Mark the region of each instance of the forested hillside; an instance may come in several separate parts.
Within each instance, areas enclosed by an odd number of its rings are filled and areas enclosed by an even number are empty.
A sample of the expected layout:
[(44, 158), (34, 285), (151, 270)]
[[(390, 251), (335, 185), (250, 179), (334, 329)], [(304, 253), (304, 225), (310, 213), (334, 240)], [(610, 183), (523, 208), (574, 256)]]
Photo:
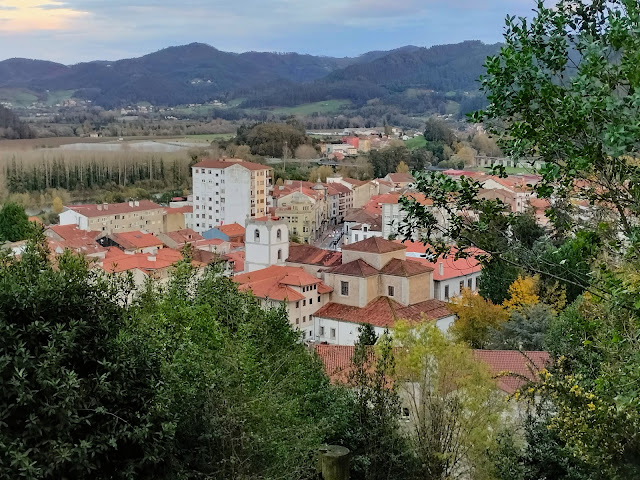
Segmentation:
[(387, 97), (411, 87), (444, 92), (476, 89), (475, 83), (486, 56), (497, 51), (496, 45), (485, 45), (480, 42), (465, 42), (460, 44), (423, 48), (408, 46), (389, 51), (373, 51), (354, 58), (338, 58), (290, 53), (249, 52), (238, 54), (220, 51), (208, 45), (196, 43), (164, 49), (141, 57), (110, 62), (98, 61), (69, 66), (36, 60), (13, 59), (0, 62), (0, 87), (27, 89), (39, 97), (46, 91), (72, 91), (74, 97), (89, 100), (102, 107), (113, 108), (144, 102), (169, 106), (193, 103), (203, 103), (216, 99), (242, 98), (244, 107), (290, 106), (330, 99), (345, 99), (361, 105), (372, 99)]

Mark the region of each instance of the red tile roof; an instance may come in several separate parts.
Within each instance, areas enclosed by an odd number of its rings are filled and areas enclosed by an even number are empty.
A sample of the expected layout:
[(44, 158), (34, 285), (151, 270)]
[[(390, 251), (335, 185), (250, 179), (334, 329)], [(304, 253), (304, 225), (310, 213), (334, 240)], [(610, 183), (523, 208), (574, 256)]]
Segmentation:
[(182, 229), (173, 232), (169, 232), (165, 234), (165, 235), (178, 244), (182, 244), (195, 242), (204, 240), (204, 237), (203, 237), (192, 229)]
[[(504, 351), (474, 350), (473, 354), (476, 359), (485, 362), (488, 366), (497, 383), (497, 387), (509, 394), (513, 394), (517, 389), (522, 387), (527, 381), (515, 376), (522, 376), (532, 381), (536, 380), (536, 373), (550, 363), (548, 352), (532, 351)], [(352, 367), (352, 360), (355, 348), (351, 346), (316, 344), (314, 350), (323, 363), (326, 373), (333, 383), (347, 383)], [(504, 375), (510, 372), (514, 375)]]
[(101, 268), (109, 273), (114, 273), (137, 269), (144, 271), (149, 271), (167, 268), (179, 261), (183, 258), (181, 253), (173, 249), (165, 248), (158, 250), (157, 254), (153, 255), (141, 253), (131, 254), (126, 254), (116, 248), (110, 248), (105, 258), (101, 264)]
[(269, 166), (251, 162), (245, 161), (241, 159), (221, 159), (217, 160), (208, 158), (201, 161), (193, 165), (192, 168), (226, 169), (227, 168), (234, 165), (239, 165), (246, 169), (255, 171), (262, 170), (270, 170), (271, 168)]
[(334, 274), (361, 277), (366, 277), (380, 274), (378, 270), (361, 259), (356, 259), (356, 260), (330, 268), (327, 272)]
[(359, 187), (369, 183), (368, 181), (364, 181), (351, 178), (347, 177), (343, 177), (342, 180), (350, 184), (354, 187)]
[(256, 217), (258, 218), (253, 218), (254, 221), (264, 222), (271, 221), (280, 221), (281, 219), (280, 217), (271, 215), (266, 215), (268, 216)]
[(311, 245), (291, 243), (289, 247), (289, 256), (286, 261), (292, 263), (297, 263), (311, 265), (316, 265), (324, 267), (333, 267), (341, 264), (342, 255), (341, 252), (326, 250)]
[(386, 296), (380, 296), (362, 308), (330, 302), (326, 304), (315, 313), (314, 317), (328, 318), (357, 324), (368, 323), (374, 326), (386, 328), (392, 328), (398, 319), (402, 319), (417, 323), (424, 321), (432, 321), (448, 317), (453, 315), (445, 302), (433, 299), (418, 303), (407, 307)]
[(473, 353), (476, 359), (484, 362), (488, 365), (491, 372), (497, 380), (498, 387), (507, 393), (512, 394), (526, 383), (526, 379), (533, 381), (537, 380), (536, 373), (547, 366), (550, 361), (550, 357), (548, 353), (543, 351), (526, 351), (522, 352), (518, 351), (494, 350), (474, 350)]
[(370, 253), (378, 253), (380, 254), (407, 249), (404, 245), (377, 237), (371, 237), (364, 240), (341, 247), (343, 251), (354, 251)]
[(78, 229), (76, 225), (51, 225), (45, 232), (51, 252), (62, 253), (66, 248), (77, 253), (82, 253), (90, 255), (106, 252), (106, 249), (97, 243), (96, 240), (101, 233), (97, 231), (87, 231)]
[(87, 217), (96, 217), (119, 214), (123, 214), (142, 211), (158, 209), (164, 209), (161, 206), (148, 200), (141, 200), (137, 202), (127, 202), (112, 204), (97, 204), (75, 205), (65, 206), (67, 208)]
[[(440, 281), (468, 275), (482, 271), (482, 266), (473, 256), (485, 254), (482, 250), (473, 248), (468, 251), (473, 255), (468, 258), (455, 259), (456, 247), (452, 248), (452, 253), (445, 258), (440, 258), (434, 261), (426, 257), (425, 253), (428, 247), (420, 242), (413, 242), (396, 240), (397, 243), (401, 243), (407, 247), (407, 259), (417, 262), (433, 269), (433, 280)], [(440, 265), (442, 263), (443, 274), (440, 273)]]
[(433, 271), (433, 268), (412, 260), (408, 260), (392, 259), (383, 267), (380, 273), (387, 275), (393, 276), (408, 277), (427, 273)]
[[(309, 274), (303, 269), (299, 267), (276, 266), (272, 266), (259, 270), (234, 276), (233, 280), (240, 284), (239, 291), (251, 290), (256, 297), (272, 299), (282, 301), (286, 300), (291, 301), (303, 300), (305, 296), (290, 287), (294, 286), (299, 287), (324, 284), (321, 280)], [(325, 285), (326, 288), (331, 288)]]
[(233, 263), (233, 269), (234, 273), (244, 272), (245, 252), (243, 251), (234, 251), (236, 252), (231, 252), (223, 256), (228, 261)]
[(231, 224), (224, 224), (216, 228), (220, 231), (229, 237), (241, 236), (245, 234), (245, 228), (236, 222)]
[(120, 246), (126, 250), (153, 247), (162, 247), (164, 243), (152, 234), (139, 231), (130, 231), (132, 232), (114, 233), (108, 236), (111, 239)]

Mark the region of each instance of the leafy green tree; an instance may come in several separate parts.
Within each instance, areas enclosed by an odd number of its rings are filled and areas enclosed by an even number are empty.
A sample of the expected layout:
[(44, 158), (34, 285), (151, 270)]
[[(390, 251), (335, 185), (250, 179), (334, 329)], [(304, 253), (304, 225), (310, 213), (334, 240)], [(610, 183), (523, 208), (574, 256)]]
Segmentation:
[(171, 417), (155, 399), (155, 387), (162, 383), (156, 355), (143, 340), (120, 337), (120, 331), (126, 323), (125, 303), (129, 286), (126, 281), (112, 282), (99, 275), (82, 259), (67, 253), (58, 258), (56, 269), (49, 263), (45, 239), (41, 236), (37, 242), (32, 241), (20, 259), (3, 256), (0, 261), (0, 380), (3, 386), (0, 392), (0, 478), (92, 478), (152, 478), (162, 471), (161, 465), (172, 444)]
[(508, 320), (492, 332), (486, 348), (491, 349), (518, 350), (545, 350), (545, 339), (549, 327), (555, 316), (554, 310), (550, 306), (540, 303), (525, 306), (522, 308), (511, 312)]
[(0, 212), (0, 241), (5, 241), (14, 242), (27, 239), (34, 231), (34, 225), (30, 223), (23, 207), (13, 202), (9, 202), (4, 204)]

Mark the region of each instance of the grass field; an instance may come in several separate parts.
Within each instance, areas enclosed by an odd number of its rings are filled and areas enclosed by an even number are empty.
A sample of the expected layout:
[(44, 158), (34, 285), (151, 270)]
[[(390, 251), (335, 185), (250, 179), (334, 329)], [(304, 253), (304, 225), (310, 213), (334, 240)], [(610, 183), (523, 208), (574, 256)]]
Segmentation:
[(47, 99), (46, 104), (50, 106), (60, 103), (64, 100), (67, 100), (71, 98), (75, 90), (60, 90), (51, 92), (50, 91)]
[(405, 141), (405, 145), (409, 150), (413, 150), (425, 147), (426, 146), (426, 142), (425, 137), (421, 135), (422, 136), (415, 137)]
[[(188, 135), (180, 137), (167, 137), (166, 140), (169, 141), (199, 142), (206, 143), (210, 143), (214, 141), (221, 140), (228, 140), (234, 137), (236, 134), (228, 133), (223, 133), (219, 134), (206, 134)], [(160, 137), (157, 137), (156, 140), (165, 140)]]
[(299, 105), (295, 107), (282, 107), (271, 110), (274, 114), (305, 115), (309, 115), (315, 113), (323, 114), (336, 112), (345, 107), (346, 107), (352, 104), (349, 100), (329, 100), (325, 101)]
[(38, 100), (37, 96), (31, 92), (27, 90), (15, 88), (2, 88), (0, 91), (0, 101), (9, 102), (18, 107), (26, 107), (30, 105)]

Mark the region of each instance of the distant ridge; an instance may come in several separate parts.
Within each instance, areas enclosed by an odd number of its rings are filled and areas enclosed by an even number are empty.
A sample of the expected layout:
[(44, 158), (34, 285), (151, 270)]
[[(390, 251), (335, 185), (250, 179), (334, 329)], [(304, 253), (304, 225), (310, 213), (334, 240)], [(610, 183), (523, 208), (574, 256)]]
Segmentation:
[(294, 105), (298, 103), (338, 98), (361, 102), (384, 95), (390, 90), (412, 87), (446, 90), (472, 89), (486, 56), (497, 51), (497, 46), (471, 42), (427, 48), (407, 46), (388, 51), (371, 51), (356, 57), (339, 58), (293, 53), (248, 52), (237, 54), (222, 51), (203, 43), (169, 47), (140, 57), (113, 61), (92, 61), (69, 66), (47, 61), (14, 58), (0, 62), (0, 88), (14, 88), (30, 90), (38, 95), (47, 90), (73, 91), (74, 97), (93, 101), (96, 105), (112, 108), (145, 101), (153, 104), (170, 106), (191, 103), (203, 103), (220, 97), (231, 98), (242, 95), (246, 106)]

